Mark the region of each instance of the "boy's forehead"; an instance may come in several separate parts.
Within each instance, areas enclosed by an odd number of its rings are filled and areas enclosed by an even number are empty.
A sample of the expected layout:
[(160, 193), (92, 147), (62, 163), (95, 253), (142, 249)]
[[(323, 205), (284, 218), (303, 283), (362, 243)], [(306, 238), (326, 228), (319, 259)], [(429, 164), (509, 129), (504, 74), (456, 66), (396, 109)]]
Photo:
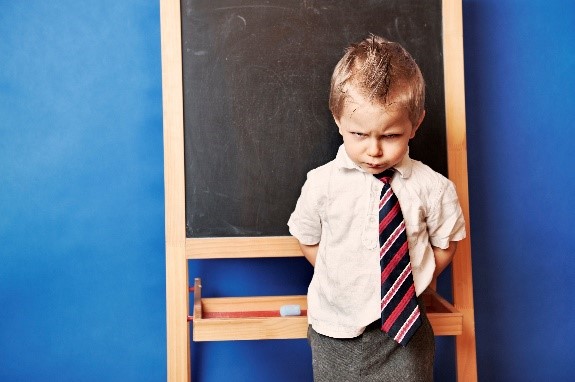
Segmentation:
[(400, 110), (396, 107), (392, 106), (397, 104), (393, 102), (385, 105), (368, 98), (360, 93), (355, 86), (349, 86), (345, 89), (346, 95), (344, 102), (342, 115), (350, 117), (357, 111), (368, 107), (371, 108), (375, 108), (381, 110), (382, 113), (394, 113)]
[(372, 103), (373, 102), (369, 100), (359, 92), (356, 86), (351, 85), (347, 85), (344, 91), (346, 95), (344, 102), (344, 109), (352, 108), (353, 109)]

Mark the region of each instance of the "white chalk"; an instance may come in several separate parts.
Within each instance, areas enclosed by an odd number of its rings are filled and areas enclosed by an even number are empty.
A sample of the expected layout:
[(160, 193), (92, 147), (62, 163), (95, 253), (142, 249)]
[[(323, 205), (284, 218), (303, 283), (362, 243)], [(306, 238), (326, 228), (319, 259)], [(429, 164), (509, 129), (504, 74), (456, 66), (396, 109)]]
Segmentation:
[(280, 307), (280, 315), (283, 316), (297, 316), (301, 315), (301, 310), (300, 305), (284, 305)]

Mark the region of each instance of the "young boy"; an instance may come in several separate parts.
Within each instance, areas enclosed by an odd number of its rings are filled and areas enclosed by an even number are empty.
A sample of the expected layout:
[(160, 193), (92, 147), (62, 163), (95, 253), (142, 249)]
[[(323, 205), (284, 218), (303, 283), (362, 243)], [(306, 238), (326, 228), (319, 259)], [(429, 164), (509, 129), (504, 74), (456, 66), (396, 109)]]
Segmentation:
[[(408, 143), (415, 135), (425, 115), (424, 105), (425, 91), (424, 81), (416, 62), (399, 44), (372, 35), (359, 43), (351, 45), (335, 68), (331, 82), (329, 106), (344, 141), (334, 160), (309, 172), (295, 209), (288, 222), (290, 233), (299, 240), (302, 252), (314, 267), (314, 274), (308, 290), (309, 341), (311, 346), (314, 378), (315, 382), (428, 381), (433, 380), (434, 335), (426, 315), (420, 294), (429, 286), (434, 287), (437, 276), (451, 261), (457, 242), (465, 237), (464, 221), (454, 186), (448, 179), (408, 155)], [(384, 326), (384, 274), (380, 257), (386, 259), (380, 231), (380, 194), (385, 185), (375, 176), (385, 173), (404, 217), (399, 226), (407, 232), (401, 248), (408, 248), (405, 268), (414, 300), (413, 316), (418, 319), (418, 325), (413, 325), (411, 338), (401, 339)]]

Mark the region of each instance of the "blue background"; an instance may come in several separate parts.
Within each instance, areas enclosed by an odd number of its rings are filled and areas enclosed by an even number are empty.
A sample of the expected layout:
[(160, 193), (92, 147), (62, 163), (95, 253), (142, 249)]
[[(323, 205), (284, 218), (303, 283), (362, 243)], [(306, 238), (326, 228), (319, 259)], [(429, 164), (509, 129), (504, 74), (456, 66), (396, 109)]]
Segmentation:
[[(164, 225), (159, 1), (134, 0), (83, 2), (67, 0), (0, 1), (0, 381), (162, 381), (166, 378)], [(575, 249), (572, 225), (575, 197), (572, 155), (575, 107), (575, 2), (568, 0), (463, 0), (467, 118), (473, 261), (479, 378), (485, 381), (567, 381), (575, 379), (572, 345), (575, 339), (575, 323), (571, 292), (575, 287)], [(310, 353), (305, 340), (207, 343), (193, 345), (194, 378), (198, 381), (310, 381)], [(301, 259), (194, 261), (189, 274), (228, 282), (204, 287), (208, 296), (303, 293), (312, 269)], [(452, 338), (440, 338), (436, 372), (437, 381), (454, 381)]]

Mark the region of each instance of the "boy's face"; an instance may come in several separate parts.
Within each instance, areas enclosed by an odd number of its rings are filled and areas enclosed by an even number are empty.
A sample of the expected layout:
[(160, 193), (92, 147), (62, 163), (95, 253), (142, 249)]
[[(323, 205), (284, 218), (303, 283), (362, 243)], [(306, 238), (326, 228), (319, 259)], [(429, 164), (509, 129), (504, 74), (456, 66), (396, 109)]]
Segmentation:
[(414, 137), (423, 115), (417, 126), (413, 126), (404, 108), (389, 108), (369, 102), (355, 92), (351, 92), (351, 97), (346, 103), (341, 118), (335, 120), (343, 139), (344, 147), (350, 159), (368, 173), (373, 174), (378, 174), (398, 164), (407, 153), (409, 140)]

